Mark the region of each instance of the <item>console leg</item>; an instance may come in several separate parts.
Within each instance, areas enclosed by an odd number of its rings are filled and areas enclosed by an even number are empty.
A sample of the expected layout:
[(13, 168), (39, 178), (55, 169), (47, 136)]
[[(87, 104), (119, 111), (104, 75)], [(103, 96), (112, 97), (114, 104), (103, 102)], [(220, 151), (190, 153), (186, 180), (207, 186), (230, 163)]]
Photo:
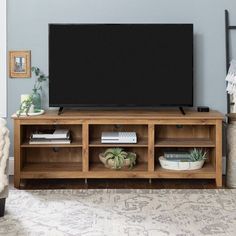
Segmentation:
[(152, 184), (152, 179), (149, 179), (149, 184)]
[(5, 212), (5, 204), (6, 198), (2, 198), (1, 200), (0, 198), (0, 217), (3, 217)]
[(17, 178), (16, 171), (15, 169), (14, 178), (14, 187), (18, 189), (20, 188), (20, 179), (18, 176)]
[(217, 176), (216, 179), (216, 187), (218, 188), (222, 188), (222, 176)]
[(88, 183), (88, 181), (86, 177), (85, 179), (84, 182), (85, 180), (85, 185), (89, 184)]
[(24, 189), (26, 186), (26, 180), (24, 179), (20, 181), (20, 189)]

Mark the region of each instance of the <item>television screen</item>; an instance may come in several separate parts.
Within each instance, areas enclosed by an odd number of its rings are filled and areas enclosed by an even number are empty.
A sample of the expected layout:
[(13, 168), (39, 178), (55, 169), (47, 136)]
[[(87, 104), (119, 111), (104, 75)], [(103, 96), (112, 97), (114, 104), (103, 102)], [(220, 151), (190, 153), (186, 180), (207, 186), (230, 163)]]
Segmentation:
[(49, 73), (50, 77), (49, 90), (49, 106), (72, 107), (148, 107), (171, 106), (193, 106), (193, 24), (71, 24), (51, 24), (49, 27)]

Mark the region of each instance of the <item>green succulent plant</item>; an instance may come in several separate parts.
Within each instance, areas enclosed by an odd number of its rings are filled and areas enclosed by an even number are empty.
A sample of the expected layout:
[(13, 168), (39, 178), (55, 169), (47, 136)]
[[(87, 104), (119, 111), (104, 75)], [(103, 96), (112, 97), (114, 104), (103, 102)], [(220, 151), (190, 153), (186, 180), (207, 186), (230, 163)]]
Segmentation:
[(115, 169), (119, 169), (122, 168), (124, 163), (126, 159), (130, 160), (130, 166), (128, 167), (132, 168), (136, 163), (136, 157), (135, 153), (129, 152), (125, 152), (123, 148), (109, 148), (104, 152), (104, 156), (107, 164), (109, 160), (113, 160), (115, 165)]
[(25, 100), (22, 102), (21, 102), (19, 110), (17, 113), (18, 118), (22, 113), (26, 113), (27, 116), (28, 114), (30, 109), (33, 103), (33, 101), (32, 96), (29, 96), (29, 98)]
[(199, 149), (195, 148), (190, 151), (190, 156), (192, 161), (199, 161), (206, 160), (207, 158), (207, 154), (206, 150), (205, 152), (201, 149)]

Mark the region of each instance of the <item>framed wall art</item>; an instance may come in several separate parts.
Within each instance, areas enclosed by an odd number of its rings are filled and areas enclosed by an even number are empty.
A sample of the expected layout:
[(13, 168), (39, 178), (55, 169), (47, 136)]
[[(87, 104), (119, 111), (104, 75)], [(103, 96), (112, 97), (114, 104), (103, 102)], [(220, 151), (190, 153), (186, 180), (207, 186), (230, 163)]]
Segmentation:
[(10, 51), (9, 54), (9, 77), (12, 78), (30, 78), (31, 76), (31, 51)]

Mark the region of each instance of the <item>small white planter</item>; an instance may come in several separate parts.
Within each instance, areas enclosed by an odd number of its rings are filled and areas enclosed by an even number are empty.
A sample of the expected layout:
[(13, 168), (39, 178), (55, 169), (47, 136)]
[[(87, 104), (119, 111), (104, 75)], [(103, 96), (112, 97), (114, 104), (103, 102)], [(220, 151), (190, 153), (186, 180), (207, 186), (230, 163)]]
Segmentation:
[(198, 161), (192, 162), (173, 161), (167, 160), (166, 160), (162, 155), (160, 158), (159, 156), (159, 161), (163, 169), (173, 170), (177, 170), (181, 171), (186, 170), (194, 170), (201, 169), (203, 167), (205, 160)]

